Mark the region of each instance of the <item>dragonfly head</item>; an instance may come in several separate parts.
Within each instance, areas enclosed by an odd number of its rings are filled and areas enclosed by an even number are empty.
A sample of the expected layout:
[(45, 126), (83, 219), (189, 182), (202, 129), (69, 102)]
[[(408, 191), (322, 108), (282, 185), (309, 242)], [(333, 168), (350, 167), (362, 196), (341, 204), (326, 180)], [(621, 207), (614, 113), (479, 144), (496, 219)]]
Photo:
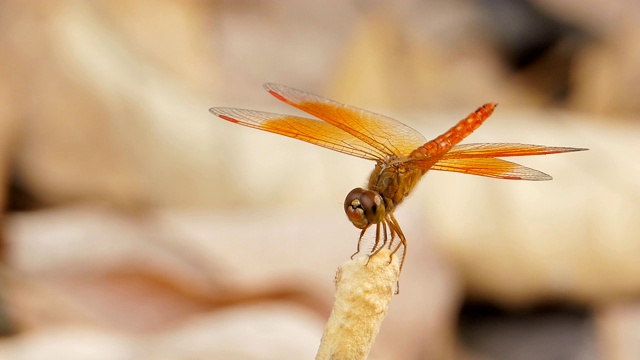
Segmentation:
[(345, 211), (350, 221), (359, 229), (364, 229), (373, 224), (378, 224), (384, 219), (385, 213), (385, 207), (383, 199), (377, 192), (360, 188), (355, 188), (347, 195), (344, 204)]

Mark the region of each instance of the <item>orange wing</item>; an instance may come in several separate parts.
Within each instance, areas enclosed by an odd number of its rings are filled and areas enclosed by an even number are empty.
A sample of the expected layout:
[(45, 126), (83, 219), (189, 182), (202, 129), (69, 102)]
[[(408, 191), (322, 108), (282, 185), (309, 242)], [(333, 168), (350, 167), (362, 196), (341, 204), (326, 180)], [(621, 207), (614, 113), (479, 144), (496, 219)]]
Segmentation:
[[(276, 84), (264, 84), (265, 89), (274, 96), (284, 102), (317, 117), (323, 121), (314, 120), (300, 117), (231, 108), (210, 108), (211, 112), (222, 119), (242, 125), (291, 137), (343, 153), (375, 161), (384, 161), (391, 155), (407, 156), (414, 152), (415, 157), (407, 161), (407, 165), (421, 168), (465, 173), (505, 179), (540, 180), (551, 180), (550, 176), (539, 171), (514, 163), (496, 158), (501, 157), (539, 155), (586, 150), (581, 148), (549, 147), (538, 145), (516, 144), (468, 144), (452, 146), (477, 128), (491, 113), (496, 104), (486, 104), (464, 119), (446, 133), (427, 143), (425, 138), (414, 129), (394, 119), (361, 109), (336, 102), (313, 94)], [(418, 152), (428, 156), (417, 158)], [(430, 144), (436, 148), (431, 150)]]
[(412, 128), (394, 119), (378, 114), (340, 103), (312, 94), (282, 85), (268, 83), (263, 86), (267, 91), (280, 100), (312, 115), (350, 134), (378, 151), (387, 155), (408, 155), (426, 142), (424, 136)]
[(441, 157), (442, 159), (457, 158), (476, 158), (501, 157), (542, 155), (587, 150), (582, 148), (558, 147), (549, 147), (541, 145), (520, 144), (508, 143), (469, 143), (455, 146)]
[(551, 180), (552, 176), (534, 169), (530, 168), (511, 162), (495, 158), (469, 158), (467, 159), (452, 159), (440, 160), (430, 169), (464, 173), (501, 179), (522, 180), (532, 180), (536, 181)]
[(482, 144), (465, 144), (455, 146), (431, 166), (432, 162), (418, 160), (413, 162), (418, 166), (429, 169), (457, 172), (504, 179), (525, 180), (552, 180), (551, 176), (542, 172), (511, 162), (495, 158), (501, 157), (541, 155), (588, 150), (580, 148), (558, 147), (550, 147), (539, 145), (517, 144), (510, 144), (506, 143), (498, 144), (480, 143)]
[(378, 149), (326, 122), (299, 117), (249, 110), (230, 108), (211, 108), (210, 112), (225, 120), (242, 125), (286, 136), (324, 147), (332, 150), (366, 159), (377, 161), (385, 159), (387, 155)]

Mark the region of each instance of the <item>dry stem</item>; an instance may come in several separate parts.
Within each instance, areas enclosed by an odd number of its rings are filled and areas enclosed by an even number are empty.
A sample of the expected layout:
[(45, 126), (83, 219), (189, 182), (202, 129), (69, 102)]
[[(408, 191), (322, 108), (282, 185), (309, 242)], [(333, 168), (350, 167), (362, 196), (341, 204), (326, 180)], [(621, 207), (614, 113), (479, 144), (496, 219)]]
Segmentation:
[(341, 359), (366, 359), (377, 335), (381, 324), (386, 314), (397, 283), (399, 272), (399, 262), (396, 255), (391, 258), (391, 251), (385, 249), (370, 257), (362, 257), (346, 262), (338, 271), (336, 278), (336, 291), (333, 309), (326, 325), (316, 360)]

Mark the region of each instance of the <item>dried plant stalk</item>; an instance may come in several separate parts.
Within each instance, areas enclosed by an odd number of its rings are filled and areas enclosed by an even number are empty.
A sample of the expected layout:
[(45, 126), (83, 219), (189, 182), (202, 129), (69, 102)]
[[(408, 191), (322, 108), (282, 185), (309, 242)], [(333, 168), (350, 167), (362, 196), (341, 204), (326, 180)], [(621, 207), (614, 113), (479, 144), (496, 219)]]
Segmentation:
[(343, 359), (366, 359), (374, 342), (386, 313), (397, 284), (400, 266), (397, 255), (391, 255), (391, 251), (385, 249), (370, 257), (362, 257), (346, 262), (338, 271), (336, 278), (336, 291), (333, 309), (326, 325), (316, 360)]

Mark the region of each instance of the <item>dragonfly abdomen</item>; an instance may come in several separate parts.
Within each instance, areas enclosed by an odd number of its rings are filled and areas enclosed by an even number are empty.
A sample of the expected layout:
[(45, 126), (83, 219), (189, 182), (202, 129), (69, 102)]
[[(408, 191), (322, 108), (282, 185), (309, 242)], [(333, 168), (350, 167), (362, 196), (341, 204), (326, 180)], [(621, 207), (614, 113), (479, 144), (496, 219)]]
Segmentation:
[(426, 157), (432, 157), (436, 159), (443, 155), (479, 127), (493, 112), (498, 103), (487, 103), (480, 107), (465, 118), (460, 121), (446, 132), (425, 144), (412, 152), (409, 157), (417, 158)]

